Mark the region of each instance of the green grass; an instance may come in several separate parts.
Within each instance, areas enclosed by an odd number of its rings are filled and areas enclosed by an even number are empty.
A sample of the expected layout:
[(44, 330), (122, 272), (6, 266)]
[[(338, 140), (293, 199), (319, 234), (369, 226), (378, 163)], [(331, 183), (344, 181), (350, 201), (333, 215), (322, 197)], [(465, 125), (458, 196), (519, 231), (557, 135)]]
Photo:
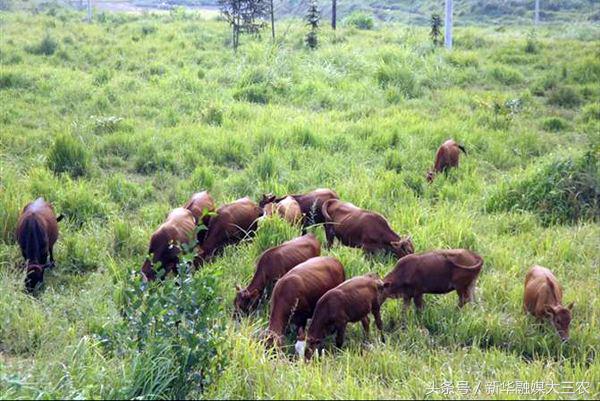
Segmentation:
[[(537, 30), (535, 52), (526, 52), (530, 28), (457, 28), (454, 51), (432, 48), (426, 27), (377, 24), (371, 31), (340, 25), (336, 33), (322, 28), (317, 51), (304, 49), (304, 24), (291, 21), (273, 46), (269, 38), (244, 37), (237, 55), (228, 48), (229, 29), (223, 23), (180, 12), (160, 15), (104, 15), (100, 22), (85, 24), (81, 15), (56, 11), (54, 15), (3, 12), (0, 16), (0, 316), (0, 398), (118, 398), (170, 396), (174, 362), (169, 350), (141, 353), (123, 338), (122, 291), (132, 271), (140, 271), (150, 235), (171, 209), (184, 203), (191, 193), (207, 188), (220, 204), (248, 195), (257, 200), (262, 192), (291, 193), (327, 186), (336, 190), (342, 198), (385, 215), (398, 233), (411, 233), (417, 251), (465, 247), (480, 253), (486, 261), (476, 290), (476, 302), (459, 311), (455, 294), (425, 297), (426, 309), (420, 317), (411, 310), (403, 328), (398, 301), (388, 301), (382, 309), (387, 342), (364, 346), (360, 325), (351, 325), (342, 351), (328, 342), (326, 355), (308, 364), (292, 359), (291, 348), (280, 354), (266, 351), (259, 341), (268, 319), (268, 304), (240, 322), (226, 319), (225, 366), (203, 395), (218, 398), (417, 398), (445, 382), (529, 381), (591, 381), (591, 399), (600, 396), (600, 296), (600, 230), (598, 211), (599, 91), (597, 83), (600, 30), (594, 25)], [(65, 216), (55, 254), (58, 266), (46, 274), (46, 288), (34, 298), (24, 293), (20, 252), (13, 236), (19, 212), (26, 202), (43, 195)], [(275, 217), (263, 222), (254, 240), (229, 248), (207, 268), (219, 273), (216, 294), (226, 316), (231, 316), (235, 284), (247, 284), (259, 253), (300, 233)], [(523, 277), (532, 263), (550, 267), (563, 285), (565, 302), (575, 302), (570, 342), (562, 345), (550, 327), (522, 314)], [(424, 179), (438, 146), (449, 137), (463, 143), (469, 152), (458, 169), (428, 185)], [(373, 271), (386, 275), (394, 265), (393, 257), (367, 257), (358, 250), (337, 245), (324, 253), (340, 258), (349, 277)], [(56, 43), (52, 52), (30, 52), (43, 43)], [(546, 398), (567, 398), (571, 396), (550, 394)], [(203, 396), (193, 389), (187, 397)]]

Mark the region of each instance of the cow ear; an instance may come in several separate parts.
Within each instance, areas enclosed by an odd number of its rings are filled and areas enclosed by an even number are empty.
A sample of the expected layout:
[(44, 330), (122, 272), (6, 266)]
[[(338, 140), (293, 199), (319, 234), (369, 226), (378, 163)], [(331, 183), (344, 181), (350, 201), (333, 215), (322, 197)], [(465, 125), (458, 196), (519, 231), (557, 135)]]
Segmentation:
[(574, 306), (574, 302), (572, 302), (566, 307), (570, 310), (568, 311), (572, 311)]
[(241, 289), (240, 285), (236, 284), (235, 286), (236, 292), (239, 292), (237, 293), (241, 292), (242, 289)]

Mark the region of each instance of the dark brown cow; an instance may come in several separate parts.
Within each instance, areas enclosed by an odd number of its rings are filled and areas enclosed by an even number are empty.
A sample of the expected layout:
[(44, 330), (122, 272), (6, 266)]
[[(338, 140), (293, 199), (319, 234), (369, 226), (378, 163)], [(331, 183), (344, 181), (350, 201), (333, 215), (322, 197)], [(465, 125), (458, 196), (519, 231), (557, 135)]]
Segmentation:
[(350, 203), (339, 200), (334, 199), (326, 201), (323, 205), (322, 213), (326, 221), (325, 229), (327, 238), (327, 246), (331, 247), (336, 237), (343, 245), (360, 248), (367, 252), (373, 253), (380, 250), (394, 253), (399, 258), (414, 252), (414, 248), (411, 239), (407, 237), (402, 238), (394, 232), (385, 218), (379, 214), (359, 208)]
[[(303, 215), (303, 234), (306, 234), (306, 228), (311, 225), (324, 223), (324, 218), (322, 214), (322, 206), (324, 202), (330, 199), (339, 199), (338, 195), (333, 190), (325, 188), (320, 188), (305, 194), (300, 194), (288, 195), (295, 199), (300, 206), (301, 211)], [(269, 203), (278, 203), (287, 196), (277, 197), (272, 194), (265, 194), (259, 204), (261, 208), (266, 206)]]
[(367, 340), (369, 336), (369, 313), (372, 313), (383, 342), (383, 326), (380, 314), (380, 304), (384, 283), (376, 274), (368, 274), (359, 277), (355, 277), (330, 290), (320, 298), (316, 306), (306, 337), (306, 358), (310, 359), (315, 349), (322, 347), (325, 337), (332, 332), (337, 332), (336, 345), (339, 349), (343, 345), (346, 327), (348, 323), (361, 321)]
[(268, 346), (275, 345), (281, 348), (288, 321), (297, 327), (297, 336), (303, 338), (307, 320), (313, 315), (314, 309), (321, 296), (331, 289), (342, 283), (345, 279), (344, 268), (338, 260), (332, 257), (314, 257), (298, 265), (282, 277), (275, 286), (271, 301), (271, 309), (267, 342)]
[(561, 339), (566, 342), (569, 338), (569, 327), (571, 320), (571, 313), (574, 303), (569, 304), (566, 308), (562, 304), (562, 289), (558, 281), (551, 271), (544, 267), (535, 265), (531, 268), (527, 275), (525, 280), (524, 303), (524, 310), (541, 320), (545, 319), (549, 319), (557, 331)]
[(42, 198), (40, 197), (24, 207), (19, 217), (17, 225), (16, 235), (21, 251), (22, 255), (26, 262), (26, 270), (27, 274), (25, 283), (28, 291), (34, 290), (38, 284), (42, 284), (45, 269), (53, 267), (55, 262), (53, 252), (53, 247), (57, 240), (59, 232), (57, 223), (62, 219), (62, 215), (56, 218), (53, 207)]
[(171, 271), (175, 271), (179, 262), (180, 244), (187, 244), (191, 239), (196, 226), (195, 218), (190, 210), (183, 208), (177, 208), (170, 212), (166, 220), (153, 234), (151, 238), (148, 252), (148, 256), (142, 267), (142, 274), (145, 279), (151, 281), (156, 279), (157, 273), (153, 268), (155, 263), (160, 262), (165, 276)]
[(451, 139), (449, 139), (442, 144), (438, 149), (436, 155), (434, 167), (427, 174), (427, 181), (432, 182), (436, 174), (443, 172), (447, 174), (449, 168), (458, 167), (460, 151), (466, 154), (466, 149), (461, 145)]
[(276, 203), (274, 202), (266, 204), (264, 208), (265, 215), (268, 216), (272, 215), (276, 213), (281, 217), (291, 224), (294, 225), (298, 224), (302, 222), (302, 212), (299, 204), (292, 196), (288, 196)]
[[(190, 210), (198, 223), (202, 223), (207, 229), (210, 222), (210, 215), (204, 214), (207, 212), (215, 212), (215, 203), (211, 195), (207, 191), (204, 191), (193, 194), (189, 201), (185, 204), (184, 208)], [(200, 243), (201, 245), (206, 235), (207, 230), (205, 229), (199, 231), (197, 237), (199, 245)]]
[(223, 249), (226, 245), (236, 243), (253, 234), (256, 228), (258, 219), (262, 214), (262, 209), (247, 197), (246, 197), (220, 207), (210, 221), (208, 229), (203, 243), (199, 251), (199, 255), (205, 260), (208, 260)]
[(384, 299), (389, 297), (396, 298), (402, 297), (404, 301), (404, 309), (409, 308), (411, 297), (414, 301), (417, 310), (423, 309), (423, 294), (427, 293), (436, 294), (444, 294), (456, 290), (459, 296), (459, 307), (473, 299), (475, 283), (483, 265), (483, 259), (474, 252), (463, 249), (453, 249), (408, 255), (399, 260), (394, 268), (384, 279)]
[(261, 296), (266, 288), (270, 287), (290, 270), (299, 264), (309, 259), (320, 255), (320, 244), (317, 238), (312, 234), (308, 234), (301, 237), (295, 238), (280, 245), (269, 249), (262, 253), (256, 265), (256, 270), (251, 282), (246, 289), (242, 289), (236, 286), (237, 292), (234, 304), (236, 314), (247, 313), (255, 309)]

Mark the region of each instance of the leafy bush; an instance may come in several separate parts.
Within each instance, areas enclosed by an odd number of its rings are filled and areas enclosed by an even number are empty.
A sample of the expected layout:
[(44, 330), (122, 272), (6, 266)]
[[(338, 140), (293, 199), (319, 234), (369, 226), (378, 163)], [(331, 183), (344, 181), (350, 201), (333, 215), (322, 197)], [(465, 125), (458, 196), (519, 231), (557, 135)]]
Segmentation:
[(365, 30), (372, 30), (374, 27), (374, 20), (373, 16), (368, 14), (364, 12), (354, 12), (347, 17), (346, 16), (345, 23), (346, 25), (356, 27), (354, 28)]
[(57, 42), (50, 34), (46, 34), (39, 44), (35, 45), (28, 46), (24, 49), (29, 53), (37, 55), (44, 55), (49, 56), (53, 54), (56, 50), (58, 46)]
[(23, 73), (15, 72), (8, 72), (2, 71), (0, 74), (0, 89), (9, 89), (13, 88), (18, 89), (26, 89), (30, 88), (34, 85), (34, 81)]
[(559, 117), (551, 117), (545, 119), (542, 124), (543, 129), (547, 131), (554, 132), (558, 132), (564, 130), (568, 126), (566, 121), (563, 119)]
[(489, 72), (490, 76), (495, 80), (500, 83), (506, 85), (511, 85), (518, 84), (524, 81), (524, 77), (519, 71), (509, 67), (503, 66), (494, 66)]
[(47, 161), (48, 166), (54, 173), (67, 173), (73, 177), (78, 177), (86, 175), (88, 171), (89, 160), (89, 156), (83, 144), (72, 136), (67, 134), (63, 134), (58, 136), (50, 150)]
[(226, 363), (222, 350), (225, 340), (224, 314), (222, 309), (223, 301), (217, 292), (217, 284), (222, 272), (205, 267), (193, 276), (190, 268), (194, 255), (192, 247), (185, 246), (177, 270), (181, 272), (176, 280), (168, 279), (162, 282), (144, 283), (138, 275), (125, 280), (119, 299), (124, 318), (123, 331), (128, 333), (125, 341), (128, 349), (137, 349), (140, 355), (147, 355), (146, 361), (153, 364), (152, 369), (135, 369), (133, 382), (138, 384), (131, 387), (127, 398), (187, 399), (192, 392), (200, 393), (213, 382)]
[(548, 96), (548, 103), (552, 105), (568, 108), (573, 108), (579, 106), (582, 102), (581, 95), (577, 91), (577, 90), (569, 86), (561, 86), (557, 88), (552, 90), (551, 90)]
[(543, 223), (547, 225), (552, 224), (572, 223), (582, 219), (590, 218), (596, 220), (600, 217), (600, 172), (599, 153), (597, 149), (589, 151), (581, 157), (556, 160), (541, 167), (524, 179), (504, 184), (488, 201), (488, 210), (493, 211), (528, 211), (537, 214)]

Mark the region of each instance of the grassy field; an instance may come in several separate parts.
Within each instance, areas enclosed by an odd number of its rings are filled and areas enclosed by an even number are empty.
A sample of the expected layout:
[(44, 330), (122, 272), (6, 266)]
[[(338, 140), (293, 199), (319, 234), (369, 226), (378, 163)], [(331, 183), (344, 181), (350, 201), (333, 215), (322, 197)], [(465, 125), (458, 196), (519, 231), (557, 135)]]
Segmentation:
[[(534, 34), (527, 28), (458, 28), (453, 52), (431, 47), (427, 29), (394, 24), (365, 32), (346, 25), (334, 33), (326, 28), (319, 33), (320, 48), (313, 52), (303, 48), (305, 29), (300, 22), (281, 22), (279, 41), (245, 37), (237, 55), (228, 48), (229, 30), (225, 24), (181, 12), (157, 15), (106, 15), (91, 25), (82, 22), (82, 15), (59, 12), (54, 15), (0, 12), (0, 398), (91, 398), (174, 397), (172, 388), (163, 388), (173, 361), (161, 354), (147, 354), (121, 341), (123, 289), (132, 283), (131, 272), (140, 270), (151, 234), (170, 209), (183, 204), (192, 192), (208, 188), (219, 203), (271, 191), (280, 194), (330, 186), (344, 199), (384, 214), (399, 234), (411, 234), (417, 251), (465, 247), (480, 253), (485, 261), (476, 292), (477, 301), (459, 311), (455, 294), (425, 297), (425, 311), (420, 317), (411, 310), (404, 328), (400, 322), (401, 305), (391, 299), (382, 308), (387, 343), (364, 344), (360, 325), (350, 325), (345, 347), (338, 351), (329, 341), (326, 355), (308, 364), (293, 359), (291, 346), (285, 353), (267, 352), (258, 339), (267, 325), (268, 304), (240, 322), (230, 320), (235, 285), (249, 282), (257, 256), (265, 249), (297, 235), (299, 231), (274, 218), (263, 222), (254, 240), (226, 249), (225, 254), (194, 277), (197, 282), (213, 277), (225, 328), (223, 346), (218, 349), (226, 364), (201, 395), (197, 389), (184, 394), (189, 397), (236, 398), (413, 398), (417, 397), (516, 398), (517, 393), (486, 393), (487, 382), (589, 382), (587, 398), (600, 397), (600, 233), (598, 200), (600, 195), (600, 30), (593, 24), (540, 29)], [(56, 251), (57, 267), (46, 275), (45, 288), (33, 298), (23, 291), (22, 258), (13, 236), (19, 211), (28, 201), (42, 195), (65, 215)], [(564, 300), (575, 304), (570, 341), (563, 345), (549, 325), (537, 323), (522, 312), (523, 280), (532, 263), (551, 267), (564, 287)], [(464, 144), (469, 152), (458, 170), (428, 186), (424, 179), (439, 144), (450, 137)], [(387, 256), (365, 257), (361, 251), (336, 245), (324, 253), (341, 259), (348, 277), (372, 271), (384, 275), (396, 262)], [(481, 393), (428, 394), (428, 389), (441, 387), (443, 382), (481, 384)], [(583, 395), (550, 393), (531, 397), (575, 398)], [(322, 228), (314, 231), (324, 240)]]

